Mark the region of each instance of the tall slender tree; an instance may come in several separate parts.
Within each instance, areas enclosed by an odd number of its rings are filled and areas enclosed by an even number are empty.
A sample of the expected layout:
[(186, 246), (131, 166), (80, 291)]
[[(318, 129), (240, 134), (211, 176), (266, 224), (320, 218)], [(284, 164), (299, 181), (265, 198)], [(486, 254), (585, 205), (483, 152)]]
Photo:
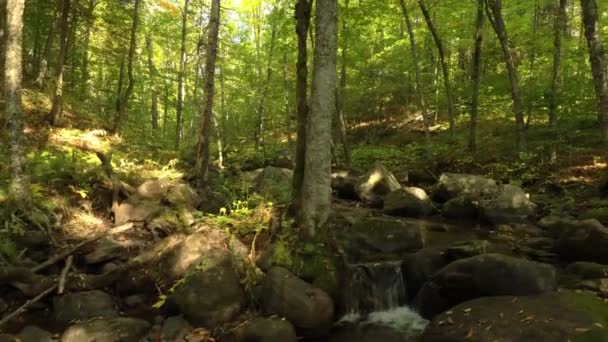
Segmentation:
[(558, 0), (559, 4), (556, 8), (554, 30), (554, 41), (553, 64), (552, 74), (551, 93), (549, 100), (549, 120), (551, 127), (557, 127), (557, 116), (558, 98), (560, 89), (561, 77), (561, 67), (562, 45), (562, 38), (566, 23), (566, 12), (567, 0)]
[(340, 61), (341, 61), (339, 86), (336, 88), (337, 90), (336, 108), (338, 132), (342, 146), (344, 160), (346, 168), (351, 168), (352, 164), (351, 159), (351, 154), (348, 142), (346, 128), (346, 122), (344, 112), (345, 93), (347, 82), (347, 62), (348, 40), (348, 30), (346, 17), (350, 2), (349, 0), (345, 0), (344, 7), (340, 14), (341, 18), (342, 28), (341, 26), (340, 39), (342, 43)]
[(271, 38), (267, 65), (266, 82), (265, 82), (261, 92), (257, 111), (258, 119), (256, 130), (256, 153), (261, 149), (263, 157), (265, 154), (265, 115), (264, 113), (267, 99), (269, 95), (273, 69), (272, 68), (272, 63), (274, 55), (276, 36), (276, 27), (272, 27), (271, 32)]
[(63, 108), (63, 97), (64, 75), (64, 68), (67, 56), (69, 28), (69, 17), (71, 1), (69, 0), (62, 0), (61, 4), (60, 42), (59, 51), (56, 64), (55, 73), (55, 80), (53, 92), (53, 98), (51, 110), (48, 115), (48, 122), (54, 126), (61, 115)]
[[(4, 69), (4, 64), (6, 48), (6, 21), (7, 17), (6, 8), (6, 0), (0, 0), (0, 68)], [(0, 75), (0, 94), (4, 95), (4, 71)]]
[(304, 177), (302, 185), (302, 201), (300, 211), (298, 215), (298, 222), (305, 237), (312, 239), (327, 220), (331, 204), (331, 149), (332, 121), (335, 109), (337, 77), (337, 21), (338, 11), (337, 0), (319, 0), (316, 5), (315, 18), (315, 47), (310, 114), (307, 121), (305, 162)]
[(476, 25), (474, 41), (475, 41), (471, 72), (472, 84), (472, 94), (469, 139), (468, 145), (469, 149), (472, 153), (476, 152), (477, 146), (477, 128), (479, 99), (479, 91), (481, 80), (482, 44), (483, 46), (483, 28), (485, 19), (484, 12), (484, 0), (477, 0), (477, 8)]
[(181, 37), (180, 62), (178, 74), (178, 93), (176, 113), (176, 124), (175, 149), (179, 149), (181, 141), (183, 138), (184, 133), (183, 124), (184, 123), (183, 114), (184, 104), (186, 92), (185, 81), (186, 64), (187, 60), (186, 49), (187, 29), (188, 16), (189, 0), (184, 0), (184, 5), (182, 9), (182, 26)]
[(24, 121), (21, 103), (22, 81), (22, 48), (24, 0), (6, 0), (6, 53), (4, 66), (5, 82), (4, 86), (6, 103), (5, 111), (7, 122), (8, 139), (10, 154), (10, 173), (9, 196), (16, 203), (22, 205), (30, 202), (29, 179), (26, 169), (26, 149), (23, 132), (24, 128)]
[(210, 138), (213, 112), (213, 108), (215, 89), (214, 85), (215, 79), (215, 68), (218, 46), (218, 41), (220, 21), (220, 0), (212, 0), (209, 19), (207, 49), (205, 59), (205, 98), (203, 108), (200, 117), (200, 129), (198, 139), (197, 149), (196, 168), (198, 176), (198, 186), (205, 194), (208, 186), (208, 172), (210, 161)]
[(434, 41), (438, 52), (439, 62), (441, 67), (444, 86), (446, 94), (450, 127), (450, 133), (453, 137), (455, 133), (455, 113), (452, 89), (450, 79), (449, 67), (445, 55), (445, 48), (428, 10), (423, 0), (418, 0), (418, 3)]
[(151, 123), (152, 129), (157, 130), (159, 127), (159, 115), (158, 92), (156, 83), (157, 81), (157, 73), (156, 66), (154, 62), (154, 43), (152, 33), (148, 32), (146, 39), (146, 48), (148, 56), (148, 69), (149, 69), (151, 105), (150, 109), (151, 117)]
[(600, 32), (601, 27), (599, 23), (598, 8), (595, 0), (581, 0), (582, 11), (585, 34), (589, 51), (595, 90), (597, 99), (598, 119), (600, 126), (602, 139), (604, 143), (608, 143), (608, 74), (606, 57)]
[(51, 52), (53, 43), (55, 39), (55, 31), (59, 18), (61, 11), (62, 4), (62, 0), (56, 0), (56, 5), (52, 15), (49, 19), (47, 35), (45, 44), (44, 49), (40, 54), (40, 60), (36, 62), (37, 64), (36, 69), (38, 73), (34, 83), (38, 88), (42, 88), (47, 77), (48, 63), (51, 57)]

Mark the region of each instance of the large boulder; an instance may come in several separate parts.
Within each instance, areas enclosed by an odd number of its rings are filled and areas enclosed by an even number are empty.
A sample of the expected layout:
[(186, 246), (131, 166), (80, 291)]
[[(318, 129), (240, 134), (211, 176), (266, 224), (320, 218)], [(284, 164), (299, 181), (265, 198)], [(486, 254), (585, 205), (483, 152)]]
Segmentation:
[(115, 317), (120, 314), (112, 298), (107, 294), (97, 290), (92, 291), (68, 293), (61, 296), (55, 296), (53, 299), (53, 304), (55, 319), (59, 322), (67, 322), (79, 320), (86, 320), (101, 317)]
[(401, 188), (401, 185), (393, 174), (389, 171), (380, 163), (376, 162), (366, 175), (360, 178), (356, 186), (356, 192), (361, 200), (371, 203), (376, 203), (380, 202), (384, 196), (391, 192)]
[(36, 326), (27, 326), (21, 330), (21, 331), (17, 336), (20, 342), (50, 342), (54, 341), (53, 334)]
[(602, 300), (588, 293), (577, 293), (569, 291), (562, 291), (530, 296), (506, 296), (481, 298), (465, 302), (435, 317), (427, 327), (421, 340), (427, 342), (449, 342), (466, 341), (477, 342), (500, 341), (535, 342), (590, 341), (608, 341), (608, 307)]
[(419, 217), (431, 215), (436, 212), (436, 209), (431, 200), (431, 199), (423, 189), (414, 187), (405, 187), (391, 192), (384, 197), (384, 213), (388, 215), (410, 217)]
[(169, 190), (171, 185), (169, 181), (164, 179), (152, 179), (146, 181), (139, 186), (136, 190), (136, 195), (143, 199), (152, 200), (161, 200)]
[(433, 275), (419, 292), (415, 300), (415, 304), (422, 316), (429, 318), (453, 306), (470, 299), (487, 296), (514, 295), (530, 295), (555, 290), (557, 286), (556, 271), (554, 266), (498, 254), (484, 254), (455, 261), (451, 263)]
[(425, 230), (424, 226), (406, 221), (394, 219), (378, 217), (371, 217), (361, 219), (352, 225), (350, 229), (346, 231), (343, 237), (347, 255), (354, 261), (371, 261), (376, 260), (399, 259), (406, 254), (419, 250), (423, 247)]
[(570, 274), (574, 275), (582, 279), (591, 279), (608, 278), (608, 265), (600, 264), (592, 262), (575, 262), (570, 264), (566, 268), (566, 272)]
[(608, 229), (603, 226), (599, 221), (592, 219), (581, 221), (561, 221), (559, 230), (560, 232), (556, 247), (558, 255), (564, 260), (575, 261), (586, 261), (602, 263), (608, 263)]
[(262, 170), (255, 180), (255, 189), (257, 193), (275, 202), (284, 203), (288, 202), (291, 198), (291, 192), (293, 175), (293, 171), (289, 169), (269, 166)]
[(200, 205), (201, 199), (196, 191), (191, 187), (189, 185), (180, 183), (175, 185), (169, 189), (165, 197), (168, 203), (178, 208), (184, 208), (190, 210), (194, 210)]
[(340, 198), (350, 200), (359, 200), (359, 197), (357, 193), (357, 185), (360, 175), (350, 170), (341, 170), (332, 172), (331, 177), (331, 186), (337, 197)]
[(289, 321), (283, 319), (271, 318), (255, 318), (234, 329), (228, 337), (222, 340), (222, 342), (249, 342), (253, 341), (260, 342), (297, 342), (298, 340), (294, 327)]
[(480, 214), (483, 219), (495, 225), (509, 223), (516, 223), (525, 222), (535, 211), (536, 205), (530, 201), (529, 196), (520, 187), (513, 185), (503, 185), (497, 193), (483, 200), (479, 201)]
[(241, 311), (245, 303), (245, 295), (241, 287), (240, 281), (232, 265), (232, 260), (226, 255), (222, 258), (203, 260), (192, 273), (187, 275), (181, 283), (168, 298), (169, 302), (177, 307), (187, 320), (193, 324), (211, 327), (230, 321)]
[(478, 218), (479, 212), (479, 207), (478, 202), (473, 200), (467, 196), (461, 196), (450, 199), (443, 204), (441, 212), (443, 216), (450, 219), (463, 220), (473, 220)]
[(92, 251), (88, 252), (84, 257), (85, 262), (88, 264), (96, 264), (110, 261), (125, 255), (128, 251), (128, 246), (127, 244), (108, 237), (100, 240), (91, 247)]
[(291, 273), (286, 269), (279, 267), (274, 267), (268, 271), (262, 285), (261, 291), (260, 304), (265, 313), (270, 314), (275, 314), (284, 317), (288, 320), (300, 331), (306, 335), (318, 336), (326, 334), (332, 326), (334, 315), (334, 305), (330, 296), (325, 292), (300, 279)]
[(437, 185), (437, 189), (434, 194), (434, 197), (437, 201), (444, 202), (450, 199), (462, 196), (466, 196), (473, 200), (477, 200), (484, 196), (496, 193), (499, 189), (495, 180), (477, 175), (473, 175), (449, 173), (443, 173), (440, 177)]
[(131, 196), (123, 202), (113, 207), (112, 212), (114, 216), (114, 223), (117, 225), (124, 224), (128, 222), (143, 223), (147, 223), (151, 221), (162, 213), (163, 209), (159, 201), (147, 200), (143, 200), (137, 196)]
[(61, 338), (61, 342), (125, 342), (138, 341), (146, 335), (150, 327), (149, 323), (143, 320), (133, 318), (121, 317), (115, 318), (104, 318), (78, 323), (68, 328), (63, 334)]

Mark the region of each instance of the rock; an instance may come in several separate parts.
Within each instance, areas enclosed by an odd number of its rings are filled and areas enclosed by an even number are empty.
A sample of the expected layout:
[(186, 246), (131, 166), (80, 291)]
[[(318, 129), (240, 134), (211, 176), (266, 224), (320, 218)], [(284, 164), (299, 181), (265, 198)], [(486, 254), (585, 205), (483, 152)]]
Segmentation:
[(2, 314), (8, 310), (9, 309), (9, 305), (6, 301), (5, 299), (0, 298), (0, 314)]
[(360, 179), (356, 186), (356, 192), (361, 200), (371, 203), (381, 201), (384, 196), (391, 192), (401, 188), (401, 184), (397, 180), (394, 175), (378, 162), (376, 162), (366, 175)]
[(587, 279), (608, 278), (608, 265), (606, 265), (590, 262), (575, 262), (570, 264), (566, 268), (566, 272), (572, 274), (576, 275), (582, 279)]
[(298, 278), (287, 270), (279, 267), (274, 267), (268, 271), (262, 285), (260, 301), (261, 306), (265, 313), (270, 314), (275, 314), (286, 318), (297, 328), (304, 334), (310, 336), (318, 336), (323, 335), (328, 332), (332, 325), (334, 316), (334, 309), (333, 302), (329, 295), (322, 290), (314, 287), (308, 283)]
[(578, 289), (586, 290), (596, 292), (600, 296), (604, 298), (608, 298), (608, 277), (604, 278), (592, 279), (584, 280), (576, 284), (573, 288)]
[(170, 188), (165, 197), (166, 200), (173, 206), (177, 208), (184, 208), (189, 210), (193, 210), (199, 207), (201, 200), (197, 192), (193, 188), (186, 184), (182, 184), (180, 183)]
[(434, 194), (435, 199), (440, 202), (445, 202), (453, 198), (464, 196), (473, 200), (478, 200), (483, 196), (495, 194), (499, 190), (496, 181), (492, 179), (476, 175), (472, 175), (449, 173), (443, 173), (440, 177), (437, 185), (437, 189)]
[(134, 294), (136, 295), (131, 295), (124, 298), (124, 302), (126, 306), (131, 307), (131, 308), (139, 306), (145, 303), (146, 301), (146, 295), (142, 294)]
[(602, 263), (608, 263), (608, 229), (596, 220), (592, 219), (591, 220), (562, 222), (561, 233), (557, 241), (556, 250), (561, 259), (572, 261), (588, 261)]
[(16, 336), (8, 334), (1, 334), (0, 332), (0, 342), (20, 342), (20, 341)]
[(466, 196), (460, 196), (451, 199), (444, 203), (441, 212), (444, 217), (452, 219), (465, 220), (473, 220), (478, 218), (479, 212), (478, 204)]
[(139, 319), (123, 317), (117, 317), (115, 318), (102, 318), (76, 324), (70, 327), (66, 330), (61, 338), (61, 342), (125, 342), (138, 341), (147, 333), (151, 325), (147, 322)]
[(61, 296), (54, 296), (53, 303), (55, 318), (58, 322), (68, 322), (78, 320), (86, 320), (99, 317), (114, 317), (120, 315), (113, 300), (108, 294), (97, 290), (92, 291), (68, 293)]
[(105, 238), (100, 240), (93, 245), (93, 251), (85, 255), (84, 259), (87, 264), (96, 264), (106, 262), (118, 258), (127, 254), (128, 252), (128, 246), (111, 238)]
[(430, 198), (423, 189), (414, 187), (405, 187), (391, 192), (384, 197), (384, 213), (388, 215), (410, 217), (419, 217), (431, 215), (437, 211)]
[(27, 326), (21, 330), (17, 337), (21, 342), (50, 342), (54, 341), (53, 336), (50, 332), (44, 330), (36, 326)]
[(260, 342), (297, 342), (298, 340), (293, 325), (288, 321), (283, 319), (257, 318), (239, 326), (232, 332), (230, 337), (225, 341), (234, 342), (249, 342), (253, 341)]
[(180, 316), (174, 316), (168, 318), (163, 322), (161, 332), (161, 336), (160, 341), (167, 342), (180, 341), (184, 341), (184, 339), (193, 328), (185, 319)]
[(144, 223), (149, 222), (154, 218), (160, 215), (162, 209), (158, 201), (142, 200), (133, 195), (120, 204), (114, 207), (112, 211), (114, 216), (114, 224), (119, 225), (131, 222), (137, 222)]
[(47, 233), (43, 231), (33, 230), (29, 230), (20, 234), (16, 233), (11, 234), (11, 239), (16, 245), (35, 250), (40, 249), (44, 249), (50, 245), (50, 241), (49, 237)]
[(146, 181), (142, 184), (136, 189), (136, 194), (141, 198), (149, 200), (158, 201), (162, 199), (169, 190), (170, 184), (167, 180), (161, 179), (152, 179)]
[(495, 225), (506, 223), (516, 223), (525, 222), (535, 211), (536, 205), (530, 201), (527, 194), (520, 188), (514, 185), (504, 185), (496, 195), (488, 199), (479, 200), (480, 216), (487, 221)]
[(280, 203), (285, 203), (291, 201), (291, 189), (292, 185), (293, 171), (289, 169), (279, 168), (270, 166), (263, 169), (263, 170), (258, 176), (255, 182), (255, 190), (261, 195), (273, 201)]
[(336, 171), (331, 174), (331, 186), (336, 195), (336, 197), (349, 200), (359, 200), (359, 197), (357, 193), (357, 184), (359, 179), (359, 175), (354, 172), (350, 170), (343, 170), (341, 171)]
[(582, 213), (579, 217), (581, 219), (595, 219), (599, 221), (604, 223), (608, 222), (608, 207), (600, 207), (596, 208), (592, 208)]
[(224, 193), (216, 191), (209, 191), (205, 196), (205, 197), (200, 199), (200, 203), (198, 207), (200, 211), (207, 213), (212, 213), (210, 214), (218, 215), (223, 208), (228, 208), (230, 203), (229, 198)]
[(514, 297), (516, 296), (486, 297), (465, 302), (434, 318), (425, 331), (420, 341), (428, 342), (467, 341), (476, 342), (499, 341), (534, 342), (593, 341), (608, 341), (608, 330), (602, 327), (608, 326), (608, 306), (598, 298), (588, 293), (577, 293), (570, 291), (562, 291), (530, 296)]
[(405, 254), (413, 252), (423, 247), (424, 243), (424, 228), (419, 225), (409, 223), (405, 221), (378, 217), (364, 218), (355, 223), (349, 230), (345, 232), (345, 246), (347, 255), (355, 261), (393, 260), (402, 258)]
[(432, 277), (419, 292), (415, 300), (416, 306), (423, 317), (429, 318), (447, 309), (464, 301), (483, 296), (516, 295), (530, 295), (555, 290), (557, 286), (556, 271), (553, 266), (499, 254), (483, 254), (472, 257), (454, 261), (436, 273)]
[(241, 311), (245, 302), (245, 296), (238, 277), (233, 268), (231, 258), (227, 255), (221, 258), (211, 258), (202, 262), (192, 273), (185, 277), (183, 281), (168, 298), (169, 302), (175, 305), (188, 321), (194, 324), (212, 327), (230, 321)]

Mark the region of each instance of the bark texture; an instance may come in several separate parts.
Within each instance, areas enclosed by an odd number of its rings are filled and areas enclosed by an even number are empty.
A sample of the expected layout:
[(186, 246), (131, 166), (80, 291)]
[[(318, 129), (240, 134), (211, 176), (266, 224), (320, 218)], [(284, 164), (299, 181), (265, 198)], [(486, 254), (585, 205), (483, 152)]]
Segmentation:
[(549, 119), (551, 127), (556, 127), (558, 119), (557, 118), (558, 99), (561, 83), (561, 67), (562, 45), (562, 36), (565, 29), (566, 22), (566, 12), (567, 0), (559, 0), (559, 5), (556, 10), (555, 18), (554, 39), (554, 45), (552, 77), (551, 94), (549, 100)]
[(475, 44), (472, 62), (471, 74), (472, 78), (472, 95), (469, 134), (469, 138), (468, 147), (471, 152), (476, 152), (477, 144), (477, 128), (479, 99), (479, 92), (481, 77), (482, 48), (483, 42), (483, 28), (485, 19), (484, 10), (484, 0), (478, 0), (476, 25), (475, 36)]
[(48, 121), (51, 125), (55, 125), (60, 117), (63, 109), (63, 88), (64, 68), (67, 54), (68, 44), (69, 26), (70, 0), (63, 0), (61, 7), (60, 40), (60, 44), (55, 71), (55, 80), (53, 96), (52, 107), (48, 117)]
[(188, 15), (189, 0), (184, 0), (184, 5), (182, 15), (181, 51), (180, 52), (180, 62), (178, 76), (178, 92), (176, 114), (176, 124), (175, 149), (178, 150), (182, 139), (184, 130), (183, 127), (183, 112), (185, 96), (186, 91), (185, 86), (186, 54), (187, 23)]

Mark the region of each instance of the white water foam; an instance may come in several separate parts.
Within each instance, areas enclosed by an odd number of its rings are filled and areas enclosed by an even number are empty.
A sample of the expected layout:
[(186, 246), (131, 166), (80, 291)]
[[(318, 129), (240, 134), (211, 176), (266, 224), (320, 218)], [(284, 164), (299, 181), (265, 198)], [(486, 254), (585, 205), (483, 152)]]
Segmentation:
[(385, 326), (395, 330), (401, 331), (410, 336), (422, 333), (428, 324), (430, 322), (408, 307), (403, 306), (383, 311), (372, 312), (365, 316), (357, 313), (349, 313), (342, 317), (337, 323), (337, 325), (349, 324), (370, 325), (374, 325)]

